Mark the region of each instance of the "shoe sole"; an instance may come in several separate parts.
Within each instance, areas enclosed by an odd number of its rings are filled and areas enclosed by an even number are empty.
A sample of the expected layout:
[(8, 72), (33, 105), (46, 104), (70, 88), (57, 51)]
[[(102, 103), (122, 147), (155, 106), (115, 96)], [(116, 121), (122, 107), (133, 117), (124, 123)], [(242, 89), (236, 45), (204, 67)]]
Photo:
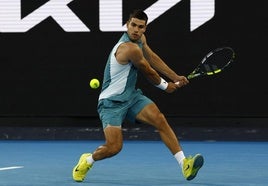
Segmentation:
[(204, 163), (204, 159), (202, 155), (201, 154), (197, 154), (194, 158), (193, 170), (194, 169), (195, 169), (191, 176), (190, 176), (186, 179), (189, 181), (195, 178), (199, 170), (203, 165)]

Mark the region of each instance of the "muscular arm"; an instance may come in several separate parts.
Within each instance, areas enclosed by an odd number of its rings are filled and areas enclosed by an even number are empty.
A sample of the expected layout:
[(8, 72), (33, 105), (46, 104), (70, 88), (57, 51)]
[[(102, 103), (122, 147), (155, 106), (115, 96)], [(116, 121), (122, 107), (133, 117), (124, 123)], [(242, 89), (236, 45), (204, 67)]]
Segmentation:
[(146, 38), (143, 34), (142, 40), (143, 42), (143, 52), (145, 57), (152, 67), (157, 71), (170, 79), (174, 82), (181, 81), (183, 81), (183, 83), (187, 83), (188, 81), (184, 76), (180, 76), (175, 73), (158, 55), (150, 49), (151, 48), (147, 45)]
[[(117, 50), (116, 54), (116, 58), (119, 63), (123, 65), (129, 63), (130, 60), (136, 68), (154, 85), (159, 85), (161, 81), (161, 78), (157, 72), (153, 69), (145, 58), (142, 51), (138, 46), (137, 44), (131, 42), (127, 42), (120, 45)], [(180, 87), (180, 85), (178, 85), (172, 82), (168, 82), (168, 86), (165, 90), (166, 92), (171, 93), (175, 91), (176, 89)]]
[(129, 62), (130, 61), (132, 61), (133, 65), (149, 80), (152, 84), (157, 85), (160, 83), (160, 77), (158, 73), (153, 69), (143, 55), (143, 53), (141, 49), (139, 48), (137, 44), (130, 42), (128, 42), (120, 45), (116, 53), (116, 57), (118, 62), (122, 64), (125, 64)]

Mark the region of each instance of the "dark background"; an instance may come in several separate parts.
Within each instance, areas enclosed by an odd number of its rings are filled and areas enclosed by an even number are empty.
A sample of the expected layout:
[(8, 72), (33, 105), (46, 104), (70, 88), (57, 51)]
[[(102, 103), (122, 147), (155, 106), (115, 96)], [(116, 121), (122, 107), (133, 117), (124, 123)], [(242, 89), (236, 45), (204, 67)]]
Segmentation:
[[(149, 25), (146, 34), (149, 46), (171, 67), (179, 74), (186, 75), (197, 65), (205, 54), (216, 47), (231, 46), (236, 52), (236, 60), (227, 70), (215, 76), (198, 79), (193, 79), (189, 85), (172, 94), (168, 94), (154, 87), (140, 75), (137, 86), (142, 89), (145, 94), (155, 101), (163, 113), (168, 117), (181, 117), (192, 118), (196, 117), (243, 118), (268, 118), (267, 97), (268, 93), (266, 72), (267, 64), (267, 16), (266, 9), (267, 5), (266, 1), (250, 2), (235, 0), (215, 1), (215, 16), (209, 21), (194, 31), (190, 32), (190, 1), (183, 0)], [(99, 27), (98, 1), (73, 0), (69, 6), (83, 22), (90, 28), (92, 32), (76, 33), (66, 32), (50, 17), (25, 33), (0, 33), (0, 45), (1, 49), (0, 62), (0, 117), (12, 119), (21, 117), (34, 119), (39, 118), (98, 118), (96, 109), (98, 96), (100, 89), (94, 90), (89, 87), (88, 83), (90, 79), (97, 78), (102, 82), (102, 74), (109, 52), (123, 32), (100, 32)], [(124, 21), (126, 21), (131, 10), (137, 8), (145, 9), (156, 1), (124, 0), (123, 5)], [(22, 17), (27, 15), (47, 1), (22, 0)], [(62, 126), (66, 123), (61, 121)]]

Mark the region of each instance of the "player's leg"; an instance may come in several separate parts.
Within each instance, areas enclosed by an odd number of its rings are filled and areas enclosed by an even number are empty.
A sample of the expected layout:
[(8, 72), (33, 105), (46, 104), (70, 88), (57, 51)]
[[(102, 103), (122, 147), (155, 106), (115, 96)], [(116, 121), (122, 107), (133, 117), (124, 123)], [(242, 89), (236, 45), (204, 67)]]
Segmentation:
[(122, 133), (121, 128), (120, 126), (112, 126), (108, 125), (104, 130), (105, 137), (106, 141), (104, 145), (99, 146), (95, 151), (92, 156), (95, 162), (96, 161), (111, 157), (115, 155), (121, 151), (123, 144), (123, 137)]
[(105, 144), (104, 144), (100, 146), (95, 150), (93, 154), (89, 153), (86, 153), (82, 154), (77, 164), (73, 169), (73, 179), (78, 182), (82, 182), (85, 178), (87, 174), (87, 173), (92, 167), (94, 162), (100, 160), (111, 157), (115, 155), (121, 151), (123, 142), (121, 127), (117, 126), (112, 126), (108, 125), (104, 130), (105, 140), (106, 140)]
[(121, 126), (125, 118), (127, 111), (127, 102), (114, 101), (110, 100), (103, 100), (99, 102), (98, 106), (98, 110), (100, 118), (102, 122), (104, 131), (105, 139), (105, 144), (98, 147), (93, 154), (92, 157), (95, 161), (101, 160), (116, 155), (122, 149), (123, 141)]
[(149, 124), (155, 127), (159, 132), (160, 136), (162, 140), (172, 153), (174, 155), (178, 152), (182, 150), (182, 149), (175, 134), (170, 126), (167, 121), (163, 114), (159, 111), (158, 107), (153, 103), (146, 105), (138, 114), (136, 117), (136, 119), (144, 123)]
[(127, 110), (123, 108), (125, 108), (125, 103), (115, 102), (106, 100), (99, 103), (98, 107), (98, 111), (103, 125), (105, 138), (105, 143), (97, 148), (92, 154), (88, 153), (83, 154), (80, 158), (78, 164), (74, 167), (73, 172), (73, 179), (76, 181), (83, 181), (88, 171), (93, 165), (94, 162), (100, 160), (116, 155), (122, 148), (123, 140), (121, 128), (122, 121), (124, 120)]
[(198, 154), (193, 157), (191, 157), (185, 158), (181, 147), (175, 134), (170, 126), (167, 121), (165, 117), (154, 103), (152, 103), (147, 105), (137, 114), (136, 119), (144, 123), (150, 124), (151, 125), (155, 127), (159, 132), (161, 139), (170, 150), (180, 165), (182, 169), (183, 175), (187, 180), (192, 180), (197, 174), (199, 169), (202, 167), (204, 160), (202, 155)]

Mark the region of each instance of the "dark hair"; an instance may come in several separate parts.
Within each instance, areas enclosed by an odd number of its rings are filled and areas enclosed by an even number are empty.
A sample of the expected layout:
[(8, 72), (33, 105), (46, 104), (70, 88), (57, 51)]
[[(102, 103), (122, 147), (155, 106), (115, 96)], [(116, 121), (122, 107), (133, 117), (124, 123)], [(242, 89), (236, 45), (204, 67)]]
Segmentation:
[(147, 14), (142, 10), (141, 9), (138, 9), (134, 10), (131, 14), (130, 12), (129, 19), (130, 21), (132, 17), (133, 18), (136, 18), (142, 20), (146, 21), (145, 22), (145, 24), (147, 24), (148, 18)]

